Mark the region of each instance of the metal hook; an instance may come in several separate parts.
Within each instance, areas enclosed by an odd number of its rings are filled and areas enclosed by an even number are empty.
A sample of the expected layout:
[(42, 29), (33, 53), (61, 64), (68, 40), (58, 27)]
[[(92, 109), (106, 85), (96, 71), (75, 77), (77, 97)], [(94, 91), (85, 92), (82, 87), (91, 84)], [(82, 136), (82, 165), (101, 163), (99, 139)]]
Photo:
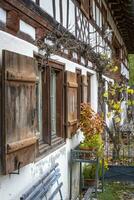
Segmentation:
[[(17, 162), (17, 172), (11, 172), (8, 174), (20, 174), (20, 166), (22, 162), (18, 161), (20, 162)], [(15, 161), (16, 163), (16, 160)]]

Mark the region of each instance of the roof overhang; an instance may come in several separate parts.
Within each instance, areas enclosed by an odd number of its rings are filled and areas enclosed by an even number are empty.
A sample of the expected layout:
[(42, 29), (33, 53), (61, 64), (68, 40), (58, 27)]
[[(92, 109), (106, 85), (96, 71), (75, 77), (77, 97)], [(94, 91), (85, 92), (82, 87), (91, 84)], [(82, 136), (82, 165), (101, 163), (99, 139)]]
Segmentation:
[(111, 11), (111, 13), (118, 29), (122, 37), (128, 51), (128, 53), (134, 53), (134, 0), (106, 0)]

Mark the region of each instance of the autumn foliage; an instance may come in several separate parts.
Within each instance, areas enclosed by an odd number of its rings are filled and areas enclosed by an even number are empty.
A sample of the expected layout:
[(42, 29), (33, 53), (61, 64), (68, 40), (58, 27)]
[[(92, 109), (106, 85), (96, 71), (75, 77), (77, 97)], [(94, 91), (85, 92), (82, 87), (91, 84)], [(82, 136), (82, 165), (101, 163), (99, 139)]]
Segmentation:
[(86, 139), (87, 138), (92, 138), (90, 137), (96, 134), (101, 134), (103, 133), (104, 125), (103, 119), (98, 115), (100, 114), (95, 113), (95, 111), (91, 108), (90, 104), (84, 103), (82, 104), (81, 105), (80, 123), (80, 127), (83, 132), (83, 133)]

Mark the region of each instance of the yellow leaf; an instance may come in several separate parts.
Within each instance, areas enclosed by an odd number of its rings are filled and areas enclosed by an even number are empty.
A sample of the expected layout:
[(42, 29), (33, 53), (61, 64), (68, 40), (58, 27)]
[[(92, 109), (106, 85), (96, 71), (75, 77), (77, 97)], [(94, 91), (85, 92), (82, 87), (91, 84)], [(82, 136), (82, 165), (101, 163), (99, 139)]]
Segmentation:
[(134, 94), (134, 90), (129, 88), (127, 90), (128, 94)]
[(115, 103), (113, 106), (113, 107), (115, 110), (119, 110), (120, 108), (120, 104), (119, 103)]
[(122, 120), (118, 117), (115, 118), (115, 123), (118, 123)]
[(103, 97), (109, 98), (108, 97), (108, 92), (104, 92), (106, 93), (103, 93)]
[(118, 112), (121, 113), (123, 112), (123, 109), (119, 109)]
[(108, 118), (112, 117), (111, 116), (111, 112), (108, 112), (107, 115)]
[(133, 105), (132, 104), (132, 103), (129, 99), (127, 102), (128, 107), (129, 106)]

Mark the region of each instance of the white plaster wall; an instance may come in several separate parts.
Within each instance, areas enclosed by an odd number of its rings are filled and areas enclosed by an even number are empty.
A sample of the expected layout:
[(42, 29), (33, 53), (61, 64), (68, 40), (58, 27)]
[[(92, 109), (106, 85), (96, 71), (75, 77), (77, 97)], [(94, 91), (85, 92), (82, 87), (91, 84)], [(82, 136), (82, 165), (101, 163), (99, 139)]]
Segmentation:
[(77, 59), (78, 58), (78, 54), (75, 52), (74, 51), (72, 55), (74, 59)]
[(69, 29), (72, 34), (75, 35), (75, 6), (73, 2), (71, 1), (73, 0), (69, 0)]
[(2, 31), (0, 31), (0, 64), (1, 66), (2, 56), (2, 49), (8, 50), (25, 55), (32, 57), (33, 57), (33, 51), (38, 51), (37, 47), (27, 42), (22, 40), (7, 33)]
[(36, 29), (22, 20), (20, 20), (20, 31), (21, 31), (27, 34), (33, 38), (35, 41), (35, 34), (36, 36), (35, 30)]
[[(96, 34), (94, 26), (91, 31), (92, 33), (90, 35), (90, 43), (93, 48), (94, 52), (96, 48), (95, 49), (96, 45)], [(90, 28), (92, 27), (91, 25)]]
[(121, 104), (121, 110), (122, 108), (121, 117), (121, 125), (122, 125), (126, 122), (127, 118), (127, 108), (126, 101), (123, 101)]
[(63, 20), (63, 25), (66, 29), (67, 25), (67, 0), (64, 0), (62, 4)]
[[(18, 200), (22, 193), (24, 193), (28, 188), (29, 187), (33, 185), (41, 175), (47, 171), (54, 163), (58, 162), (59, 164), (60, 169), (61, 173), (61, 181), (63, 181), (62, 193), (64, 198), (64, 200), (68, 200), (69, 199), (68, 194), (69, 196), (70, 178), (69, 174), (70, 166), (70, 149), (71, 149), (78, 145), (82, 138), (80, 133), (79, 132), (71, 139), (67, 139), (65, 144), (63, 146), (47, 156), (43, 158), (39, 161), (35, 163), (32, 163), (22, 168), (21, 167), (20, 174), (18, 175), (5, 175), (7, 176), (0, 175), (0, 199), (7, 200)], [(29, 43), (22, 40), (2, 31), (0, 31), (0, 62), (1, 64), (2, 56), (2, 49), (4, 49), (15, 52), (32, 57), (33, 57), (33, 51), (38, 51), (37, 47)], [(74, 179), (73, 177), (73, 182), (74, 188), (73, 190), (75, 195), (77, 195), (79, 190), (79, 164), (75, 164), (74, 168), (76, 175)], [(68, 67), (67, 68), (71, 69), (71, 62), (70, 62)], [(60, 57), (60, 61), (64, 61), (61, 59)], [(56, 197), (57, 199), (55, 200), (58, 200), (58, 196)]]
[[(69, 173), (70, 169), (70, 149), (71, 149), (78, 145), (82, 138), (81, 132), (77, 131), (79, 132), (71, 139), (66, 139), (66, 144), (54, 152), (50, 154), (46, 157), (35, 163), (32, 163), (22, 168), (21, 167), (20, 175), (14, 175), (0, 176), (0, 199), (9, 200), (15, 200), (19, 199), (20, 195), (39, 178), (42, 174), (46, 172), (51, 165), (55, 162), (58, 162), (60, 165), (61, 177), (61, 181), (63, 181), (63, 185), (62, 192), (64, 195), (64, 199), (68, 200), (70, 179)], [(2, 49), (6, 49), (12, 51), (25, 55), (33, 57), (33, 51), (38, 51), (37, 47), (31, 44), (2, 31), (0, 31), (0, 60), (1, 62), (2, 50)], [(91, 77), (91, 104), (93, 108), (93, 109), (97, 111), (98, 93), (97, 77), (95, 72), (92, 70), (84, 67), (76, 63), (74, 63), (66, 59), (59, 56), (52, 55), (51, 57), (54, 59), (63, 63), (65, 63), (65, 68), (70, 71), (75, 72), (76, 68), (78, 68), (82, 70), (82, 74), (87, 74), (87, 70), (92, 76)], [(79, 164), (74, 164), (73, 168), (76, 174), (73, 178), (73, 191), (74, 195), (73, 196), (77, 195), (79, 188)], [(93, 63), (89, 63), (90, 66)]]
[(81, 62), (84, 66), (85, 64), (85, 60), (82, 56), (81, 58)]
[[(0, 175), (0, 199), (9, 200), (19, 200), (20, 195), (25, 192), (28, 188), (30, 186), (44, 173), (50, 168), (50, 166), (58, 161), (61, 173), (61, 180), (63, 183), (62, 192), (64, 196), (64, 200), (68, 200), (69, 191), (70, 183), (70, 149), (71, 149), (78, 145), (82, 139), (82, 135), (79, 131), (72, 139), (67, 139), (65, 144), (54, 152), (50, 154), (46, 157), (35, 163), (32, 163), (20, 169), (20, 175), (5, 175), (7, 176)], [(32, 57), (33, 57), (33, 51), (38, 51), (37, 47), (29, 43), (11, 35), (0, 30), (0, 64), (2, 59), (2, 49), (4, 49), (15, 52)], [(59, 56), (52, 55), (52, 58), (65, 64), (65, 69), (74, 72), (76, 68), (80, 68), (82, 70), (82, 74), (87, 74), (87, 70), (91, 75), (91, 96), (92, 96), (91, 100), (91, 104), (93, 108), (97, 111), (97, 103), (98, 99), (97, 94), (97, 87), (98, 89), (96, 73), (92, 70), (86, 68), (78, 64), (72, 62), (66, 59)], [(79, 164), (75, 164), (73, 167), (74, 171), (76, 174), (73, 178), (73, 196), (77, 196), (79, 189)], [(93, 65), (90, 62), (89, 65)]]
[[(61, 174), (60, 181), (64, 182), (63, 183), (62, 190), (63, 198), (64, 200), (68, 200), (69, 198), (69, 187), (70, 181), (69, 172), (70, 168), (69, 164), (70, 154), (70, 149), (74, 147), (79, 144), (79, 137), (80, 136), (76, 135), (75, 136), (72, 140), (68, 139), (65, 145), (60, 148), (39, 161), (35, 163), (32, 163), (22, 168), (21, 167), (20, 174), (18, 175), (14, 175), (0, 176), (0, 199), (7, 200), (19, 200), (19, 197), (30, 187), (44, 174), (48, 171), (52, 165), (59, 162), (59, 166)], [(75, 167), (74, 172), (76, 172), (76, 176), (73, 180), (73, 184), (75, 187), (74, 191), (77, 196), (79, 189), (79, 176), (78, 178), (79, 171), (79, 167), (78, 163)], [(54, 200), (58, 200), (59, 198), (56, 199), (56, 196)], [(78, 174), (77, 172), (78, 169)]]
[(128, 80), (129, 78), (129, 71), (128, 70), (122, 62), (121, 64), (121, 74), (124, 75)]
[(59, 0), (56, 0), (56, 5), (55, 3), (56, 11), (56, 19), (60, 24), (60, 4)]
[(98, 85), (96, 73), (95, 74), (91, 76), (91, 105), (93, 109), (97, 112), (98, 108)]
[(98, 7), (96, 5), (96, 14), (97, 12), (96, 16), (97, 14), (96, 19), (96, 23), (99, 27), (100, 25), (100, 20), (99, 22), (100, 15), (100, 11)]
[(60, 56), (52, 55), (51, 58), (60, 62), (65, 63), (65, 69), (69, 71), (75, 72), (76, 68), (82, 69), (81, 70), (83, 75), (86, 75), (88, 71), (91, 75), (91, 105), (93, 109), (97, 112), (98, 105), (97, 101), (98, 103), (98, 88), (97, 77), (96, 72), (90, 69), (86, 68), (85, 67), (80, 65), (76, 63), (71, 62), (71, 61), (61, 57)]
[(5, 25), (6, 21), (6, 11), (4, 9), (0, 8), (0, 21), (4, 23)]
[[(103, 77), (105, 80), (105, 91), (108, 91), (108, 82), (114, 83), (114, 80), (103, 75)], [(106, 103), (106, 118), (105, 118), (107, 126), (110, 126), (111, 124), (112, 117), (110, 118), (107, 117), (108, 111), (108, 106)]]
[[(35, 163), (32, 163), (20, 169), (20, 175), (14, 175), (0, 176), (0, 199), (7, 200), (19, 200), (19, 197), (30, 187), (44, 174), (48, 171), (51, 166), (56, 163), (59, 163), (59, 166), (61, 174), (60, 181), (64, 182), (63, 183), (62, 191), (63, 197), (64, 200), (68, 200), (69, 196), (70, 179), (69, 174), (70, 168), (69, 164), (70, 154), (70, 149), (75, 147), (75, 146), (79, 144), (80, 138), (78, 134), (77, 133), (72, 140), (68, 139), (67, 140), (66, 145), (65, 145), (57, 150), (50, 154), (46, 157)], [(78, 194), (79, 188), (79, 175), (78, 177), (79, 171), (79, 165), (75, 164), (73, 167), (76, 176), (75, 177), (73, 173), (73, 186), (74, 196)], [(58, 200), (59, 198), (56, 199), (56, 196), (54, 200)]]
[(100, 11), (100, 28), (102, 28), (102, 13)]
[(53, 17), (53, 13), (52, 0), (40, 0), (40, 7), (47, 12), (47, 13)]

